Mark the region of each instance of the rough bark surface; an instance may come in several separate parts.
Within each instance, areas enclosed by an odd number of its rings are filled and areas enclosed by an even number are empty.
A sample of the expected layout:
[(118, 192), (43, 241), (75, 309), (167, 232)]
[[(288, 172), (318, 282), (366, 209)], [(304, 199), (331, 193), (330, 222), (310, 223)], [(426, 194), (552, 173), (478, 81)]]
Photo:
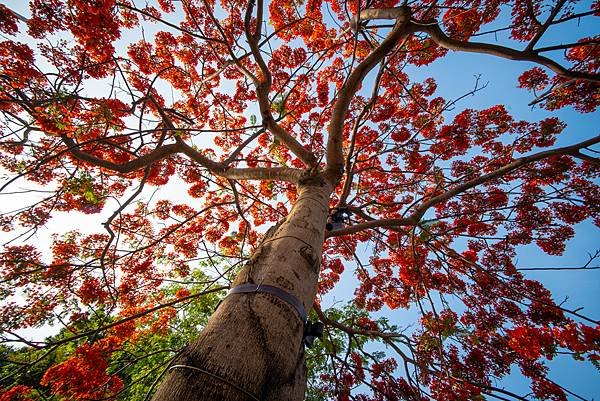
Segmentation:
[[(286, 302), (272, 295), (264, 293), (232, 294), (224, 299), (197, 340), (188, 346), (175, 362), (154, 397), (153, 401), (253, 400), (270, 401), (281, 400), (298, 401), (303, 399), (306, 385), (302, 346), (303, 324), (296, 310)], [(315, 296), (328, 209), (328, 200), (332, 189), (330, 185), (318, 176), (299, 185), (299, 197), (288, 216), (269, 231), (261, 244), (235, 280), (234, 286), (246, 283), (264, 284), (279, 287), (301, 300), (308, 311), (311, 307)]]

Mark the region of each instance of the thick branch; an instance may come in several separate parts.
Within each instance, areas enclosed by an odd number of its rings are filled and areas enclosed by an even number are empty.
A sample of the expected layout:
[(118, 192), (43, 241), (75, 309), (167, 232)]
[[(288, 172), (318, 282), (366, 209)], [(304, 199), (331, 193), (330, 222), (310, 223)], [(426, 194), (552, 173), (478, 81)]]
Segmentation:
[(587, 147), (600, 143), (600, 135), (595, 137), (574, 145), (539, 152), (532, 155), (522, 157), (515, 160), (511, 163), (494, 171), (468, 181), (449, 190), (426, 201), (416, 208), (410, 216), (405, 218), (391, 219), (383, 219), (368, 221), (326, 233), (328, 237), (340, 236), (357, 233), (363, 230), (381, 227), (390, 228), (404, 226), (416, 226), (428, 209), (457, 195), (474, 187), (512, 172), (521, 167), (546, 158), (557, 155), (570, 155), (574, 157), (581, 157), (580, 150)]
[(391, 227), (410, 226), (414, 226), (418, 224), (418, 220), (414, 220), (413, 218), (400, 218), (396, 219), (384, 219), (374, 220), (352, 225), (338, 230), (328, 232), (326, 235), (328, 237), (333, 237), (340, 236), (357, 233), (363, 230), (368, 229), (383, 227), (389, 228)]
[(541, 56), (534, 51), (520, 51), (507, 47), (493, 44), (473, 42), (466, 42), (448, 37), (435, 22), (423, 22), (411, 21), (409, 27), (412, 32), (425, 32), (439, 45), (450, 50), (470, 52), (488, 54), (512, 60), (533, 62), (544, 66), (558, 74), (567, 78), (580, 79), (596, 82), (600, 82), (600, 75), (577, 71), (569, 70), (556, 62), (546, 57)]
[(319, 305), (315, 303), (313, 306), (313, 308), (319, 319), (322, 322), (326, 325), (331, 326), (351, 335), (359, 335), (371, 337), (377, 337), (387, 339), (391, 339), (404, 336), (402, 334), (392, 333), (385, 333), (378, 330), (363, 329), (354, 327), (351, 327), (341, 323), (336, 320), (331, 319), (326, 316)]
[(550, 15), (546, 21), (538, 30), (535, 35), (526, 48), (525, 51), (531, 51), (541, 38), (550, 26), (557, 15), (566, 2), (566, 0), (559, 0), (558, 4), (553, 8)]
[(327, 154), (327, 166), (325, 175), (330, 182), (337, 183), (343, 174), (344, 163), (342, 146), (343, 140), (344, 121), (351, 101), (363, 80), (368, 73), (376, 65), (391, 51), (401, 38), (407, 34), (407, 26), (410, 16), (410, 9), (407, 7), (402, 7), (395, 9), (386, 9), (376, 10), (379, 14), (376, 13), (368, 14), (372, 11), (366, 10), (361, 12), (361, 16), (366, 14), (373, 18), (377, 15), (392, 15), (397, 19), (393, 29), (376, 49), (359, 64), (349, 76), (339, 93), (338, 98), (334, 106), (331, 120), (328, 131)]
[(190, 146), (181, 139), (176, 137), (176, 142), (180, 151), (185, 154), (191, 159), (210, 170), (212, 172), (219, 175), (223, 173), (227, 169), (225, 165), (221, 163), (215, 162), (204, 155)]
[(25, 23), (29, 22), (28, 21), (28, 19), (24, 16), (11, 9), (7, 7), (8, 11), (13, 14), (16, 18)]
[(587, 40), (583, 41), (564, 44), (549, 46), (541, 48), (537, 48), (535, 51), (538, 53), (552, 51), (568, 49), (575, 47), (593, 45), (600, 45), (600, 40), (594, 39), (590, 39), (592, 40)]
[(445, 201), (456, 195), (476, 186), (509, 173), (523, 166), (552, 156), (565, 154), (572, 155), (580, 155), (579, 149), (591, 146), (600, 143), (600, 135), (574, 145), (539, 152), (529, 156), (525, 156), (517, 159), (511, 163), (494, 171), (466, 182), (430, 199), (417, 207), (411, 217), (419, 220), (430, 207)]
[(257, 9), (256, 24), (256, 33), (252, 35), (251, 28), (251, 17), (254, 6), (254, 2), (249, 2), (245, 17), (245, 22), (246, 38), (250, 47), (251, 53), (262, 73), (262, 77), (258, 78), (254, 80), (258, 102), (264, 128), (268, 130), (278, 139), (309, 168), (315, 167), (317, 163), (316, 157), (289, 133), (280, 126), (275, 120), (271, 112), (271, 103), (269, 99), (269, 94), (272, 83), (272, 75), (261, 53), (259, 41), (263, 19), (263, 2), (259, 0)]
[(220, 174), (221, 176), (229, 179), (242, 180), (268, 180), (285, 181), (295, 183), (303, 176), (304, 172), (303, 170), (299, 169), (284, 167), (275, 167), (271, 168), (261, 167), (256, 167), (254, 168), (231, 168)]
[(264, 59), (260, 51), (259, 42), (263, 20), (263, 7), (262, 0), (258, 0), (258, 4), (255, 25), (256, 23), (256, 31), (252, 34), (251, 23), (252, 15), (255, 1), (248, 2), (248, 8), (247, 8), (244, 20), (246, 39), (250, 47), (251, 53), (261, 70), (263, 77), (258, 79), (259, 82), (265, 82), (269, 88), (272, 81), (272, 76)]
[(213, 173), (222, 177), (230, 179), (247, 180), (276, 180), (292, 182), (297, 182), (304, 171), (297, 169), (284, 167), (278, 168), (263, 167), (247, 168), (227, 168), (224, 164), (215, 162), (209, 159), (201, 153), (191, 147), (178, 138), (178, 143), (181, 147), (183, 153), (193, 160), (206, 167)]
[(350, 25), (353, 31), (357, 32), (360, 21), (379, 20), (392, 20), (397, 19), (404, 13), (408, 12), (410, 10), (398, 7), (396, 8), (386, 8), (372, 9), (360, 10), (358, 14), (353, 17), (350, 22)]
[(100, 167), (115, 171), (124, 174), (138, 170), (167, 157), (179, 153), (183, 153), (191, 159), (207, 169), (212, 173), (225, 178), (243, 180), (278, 180), (296, 183), (301, 176), (303, 171), (299, 169), (289, 168), (270, 168), (266, 167), (248, 168), (229, 168), (221, 163), (213, 161), (178, 138), (176, 143), (169, 144), (158, 147), (149, 153), (128, 162), (118, 164), (95, 156), (80, 150), (79, 145), (71, 137), (63, 136), (62, 140), (69, 147), (68, 151), (77, 159), (91, 164)]
[[(295, 155), (308, 167), (315, 167), (318, 163), (316, 158), (313, 153), (308, 150), (289, 133), (280, 126), (274, 119), (270, 111), (270, 104), (268, 101), (269, 106), (265, 110), (261, 105), (261, 113), (263, 117), (263, 121), (266, 128), (277, 138), (290, 149), (291, 152)], [(260, 104), (260, 97), (259, 102)]]
[(119, 172), (123, 174), (129, 173), (140, 169), (169, 156), (178, 153), (180, 149), (178, 144), (171, 144), (160, 146), (149, 153), (127, 162), (119, 164), (100, 158), (85, 152), (79, 148), (80, 144), (78, 144), (71, 138), (66, 136), (62, 136), (61, 139), (69, 148), (68, 150), (76, 159), (87, 162), (96, 166)]
[(600, 159), (596, 157), (590, 156), (580, 152), (581, 151), (577, 151), (577, 152), (572, 153), (572, 156), (588, 162), (600, 167)]

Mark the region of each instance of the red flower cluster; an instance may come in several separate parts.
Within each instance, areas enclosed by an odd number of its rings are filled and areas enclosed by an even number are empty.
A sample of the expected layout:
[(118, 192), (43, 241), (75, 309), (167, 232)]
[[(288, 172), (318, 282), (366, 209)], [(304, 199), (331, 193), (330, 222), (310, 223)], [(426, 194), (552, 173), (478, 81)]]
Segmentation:
[(108, 364), (108, 356), (122, 345), (123, 340), (115, 337), (108, 337), (91, 344), (85, 344), (78, 347), (73, 356), (61, 364), (55, 365), (48, 369), (41, 380), (41, 384), (50, 386), (54, 393), (77, 400), (81, 400), (114, 397), (123, 387), (123, 383), (120, 378), (107, 372)]

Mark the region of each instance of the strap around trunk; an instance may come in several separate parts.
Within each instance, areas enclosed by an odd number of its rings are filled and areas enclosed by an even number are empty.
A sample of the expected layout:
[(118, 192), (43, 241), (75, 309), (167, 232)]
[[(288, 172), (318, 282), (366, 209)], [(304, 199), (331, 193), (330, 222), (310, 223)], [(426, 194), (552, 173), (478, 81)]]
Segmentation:
[(267, 293), (275, 296), (286, 302), (290, 305), (295, 308), (303, 323), (306, 324), (307, 318), (307, 312), (302, 302), (298, 298), (282, 289), (277, 287), (263, 284), (255, 284), (247, 283), (236, 286), (229, 291), (228, 295), (239, 293)]

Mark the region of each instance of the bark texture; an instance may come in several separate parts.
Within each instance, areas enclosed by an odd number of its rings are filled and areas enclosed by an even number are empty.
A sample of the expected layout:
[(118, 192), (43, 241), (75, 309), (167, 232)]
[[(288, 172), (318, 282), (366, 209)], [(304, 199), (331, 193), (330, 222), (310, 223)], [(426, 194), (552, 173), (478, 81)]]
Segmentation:
[[(154, 401), (178, 400), (183, 401), (224, 400), (299, 401), (303, 399), (306, 385), (306, 375), (302, 349), (303, 323), (294, 308), (284, 301), (270, 294), (262, 293), (233, 294), (224, 299), (197, 340), (188, 346), (174, 363), (154, 397)], [(315, 296), (328, 209), (328, 202), (332, 186), (319, 176), (312, 176), (299, 184), (299, 198), (286, 218), (270, 229), (262, 243), (234, 281), (234, 286), (245, 283), (265, 284), (278, 287), (297, 297), (309, 311)]]

